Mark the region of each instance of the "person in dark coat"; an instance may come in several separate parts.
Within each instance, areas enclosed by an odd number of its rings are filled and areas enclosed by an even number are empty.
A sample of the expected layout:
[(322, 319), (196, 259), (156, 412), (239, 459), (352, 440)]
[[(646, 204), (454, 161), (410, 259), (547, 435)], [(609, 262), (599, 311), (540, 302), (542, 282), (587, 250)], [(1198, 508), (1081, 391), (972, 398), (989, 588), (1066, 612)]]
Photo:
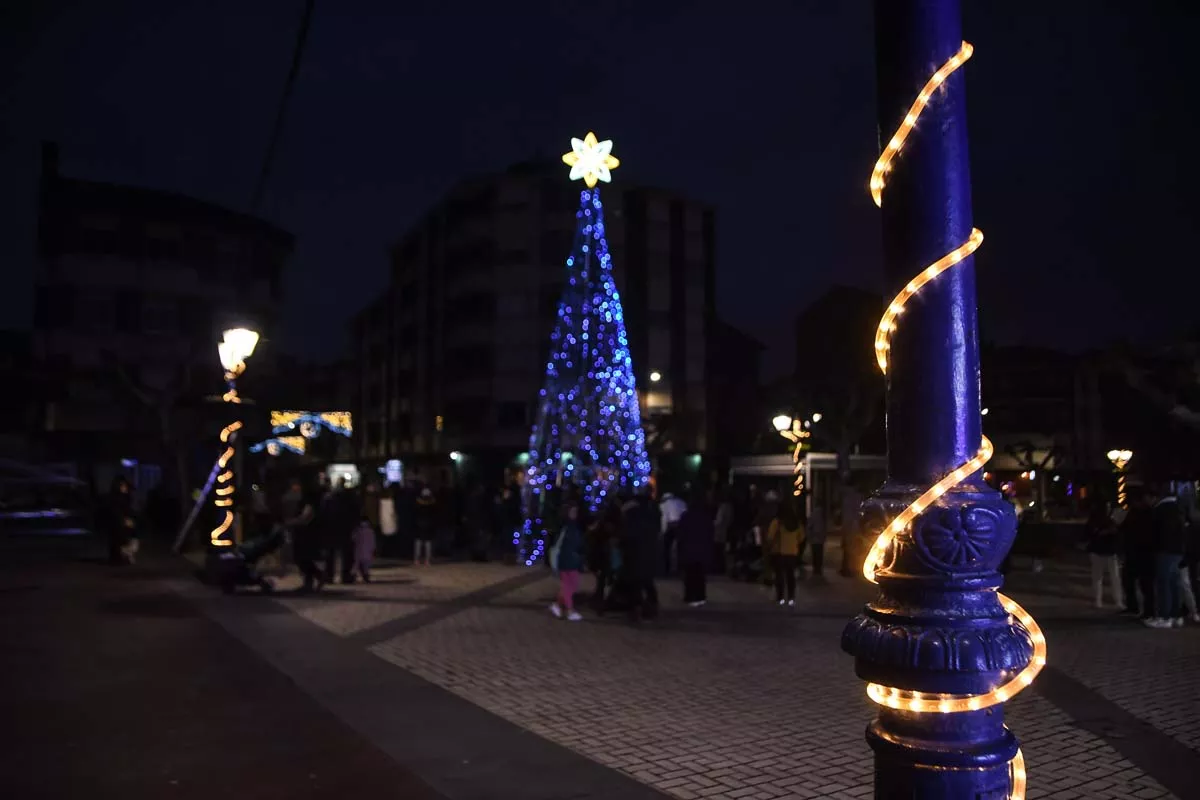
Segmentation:
[[(1128, 490), (1128, 509), (1118, 528), (1118, 540), (1123, 562), (1122, 576), (1125, 612), (1148, 619), (1154, 616), (1153, 525), (1153, 513), (1142, 488), (1135, 486)], [(1139, 604), (1139, 590), (1142, 599)]]
[(338, 480), (333, 491), (326, 497), (321, 510), (323, 517), (321, 525), (325, 538), (326, 555), (325, 574), (325, 583), (333, 583), (340, 563), (340, 575), (342, 583), (347, 584), (353, 583), (355, 579), (354, 566), (355, 555), (352, 534), (361, 517), (361, 502), (356, 492)]
[(433, 493), (428, 487), (423, 487), (420, 491), (415, 503), (415, 524), (414, 565), (431, 566), (433, 544), (437, 528), (437, 503)]
[(599, 611), (603, 611), (605, 603), (605, 594), (609, 587), (615, 583), (614, 554), (618, 552), (623, 523), (620, 504), (615, 498), (605, 502), (600, 511), (599, 518), (587, 531), (587, 557), (588, 567), (595, 576), (595, 584), (592, 600), (593, 606)]
[(1161, 497), (1153, 508), (1154, 555), (1155, 573), (1155, 616), (1145, 622), (1149, 627), (1160, 628), (1183, 627), (1182, 598), (1179, 575), (1185, 551), (1185, 529), (1183, 517), (1176, 497), (1164, 489), (1159, 492)]
[(621, 543), (623, 556), (622, 565), (632, 619), (652, 619), (657, 615), (658, 595), (654, 580), (659, 566), (661, 522), (657, 507), (644, 491), (631, 499), (623, 506), (624, 524), (624, 536)]
[(1085, 528), (1089, 558), (1091, 565), (1091, 576), (1094, 598), (1094, 604), (1097, 609), (1103, 609), (1103, 585), (1105, 572), (1110, 575), (1110, 590), (1114, 603), (1118, 608), (1122, 608), (1121, 586), (1117, 556), (1118, 544), (1118, 532), (1110, 514), (1107, 501), (1097, 498), (1087, 520)]
[[(293, 516), (285, 516), (283, 524), (291, 536), (294, 561), (303, 578), (302, 591), (319, 590), (325, 583), (325, 576), (317, 564), (323, 545), (323, 537), (319, 526), (318, 511), (323, 495), (322, 490), (315, 485), (301, 492)], [(291, 508), (289, 503), (284, 509)]]
[(712, 512), (701, 492), (697, 495), (684, 511), (677, 528), (679, 562), (683, 572), (684, 602), (693, 607), (698, 607), (706, 604), (706, 576), (713, 553), (715, 538), (715, 529)]

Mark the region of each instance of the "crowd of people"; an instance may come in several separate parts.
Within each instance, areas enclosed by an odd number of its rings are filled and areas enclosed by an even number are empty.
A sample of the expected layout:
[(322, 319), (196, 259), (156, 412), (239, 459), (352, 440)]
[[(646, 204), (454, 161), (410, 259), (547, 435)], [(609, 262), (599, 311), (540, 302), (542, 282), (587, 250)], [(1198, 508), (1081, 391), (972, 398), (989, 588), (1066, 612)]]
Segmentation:
[(310, 591), (336, 581), (348, 584), (360, 579), (369, 582), (372, 560), (377, 553), (401, 558), (402, 542), (411, 541), (413, 565), (420, 567), (432, 566), (436, 540), (448, 530), (470, 532), (468, 545), (477, 559), (487, 559), (497, 543), (492, 521), (498, 516), (513, 526), (519, 511), (519, 498), (511, 486), (492, 499), (480, 486), (470, 491), (462, 512), (461, 526), (450, 524), (447, 498), (414, 481), (385, 487), (374, 481), (361, 487), (328, 481), (322, 472), (307, 487), (300, 478), (293, 479), (281, 496), (273, 500), (264, 489), (255, 493), (255, 523), (260, 535), (279, 526), (285, 531), (289, 547), (284, 549), (283, 560), (294, 564), (303, 578), (303, 590)]
[(1200, 624), (1200, 613), (1196, 602), (1198, 570), (1200, 559), (1200, 521), (1194, 509), (1186, 508), (1165, 485), (1130, 486), (1126, 507), (1110, 511), (1105, 502), (1096, 503), (1087, 521), (1086, 532), (1096, 608), (1104, 608), (1104, 584), (1107, 577), (1112, 603), (1125, 614), (1140, 617), (1146, 626), (1158, 629), (1183, 627), (1186, 617)]
[(575, 604), (581, 573), (586, 570), (594, 576), (590, 605), (598, 613), (625, 612), (634, 620), (654, 619), (660, 603), (655, 578), (676, 577), (681, 580), (682, 602), (697, 608), (707, 604), (707, 577), (716, 574), (774, 585), (778, 605), (795, 607), (797, 578), (804, 575), (804, 555), (810, 554), (813, 580), (823, 580), (826, 525), (820, 509), (806, 516), (803, 501), (771, 490), (761, 495), (753, 485), (739, 495), (725, 487), (678, 494), (666, 490), (656, 502), (647, 491), (612, 497), (590, 514), (578, 490), (569, 486), (560, 498), (554, 489), (544, 500), (542, 520), (552, 544), (548, 559), (561, 578), (559, 592), (549, 611), (574, 622), (582, 618)]

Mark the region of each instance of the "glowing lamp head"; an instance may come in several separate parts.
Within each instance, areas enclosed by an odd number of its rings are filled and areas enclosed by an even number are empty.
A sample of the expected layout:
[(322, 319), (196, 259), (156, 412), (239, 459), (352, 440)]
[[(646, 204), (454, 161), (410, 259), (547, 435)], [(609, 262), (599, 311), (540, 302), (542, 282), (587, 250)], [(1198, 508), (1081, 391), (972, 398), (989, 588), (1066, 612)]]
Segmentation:
[(818, 412), (814, 412), (811, 417), (811, 421), (815, 423), (822, 421), (823, 415)]
[(245, 328), (235, 328), (224, 331), (223, 335), (224, 341), (230, 342), (243, 361), (252, 355), (260, 338), (258, 332)]
[(661, 373), (657, 371), (652, 371), (649, 376), (649, 380), (654, 383), (661, 381), (662, 377)]
[(223, 367), (227, 370), (233, 369), (252, 355), (259, 339), (259, 333), (246, 328), (235, 328), (224, 331), (222, 341), (218, 346), (219, 356)]
[(223, 341), (218, 344), (218, 350), (220, 362), (223, 368), (228, 371), (232, 371), (243, 361), (237, 357), (237, 352), (231, 343)]
[(1115, 449), (1109, 451), (1107, 454), (1108, 459), (1119, 469), (1124, 467), (1131, 459), (1133, 454), (1131, 450), (1125, 449)]
[(781, 414), (776, 416), (772, 420), (772, 424), (776, 431), (781, 433), (789, 429), (792, 424), (792, 417)]
[(462, 454), (458, 451), (451, 451), (449, 456), (452, 461), (457, 462), (461, 460)]

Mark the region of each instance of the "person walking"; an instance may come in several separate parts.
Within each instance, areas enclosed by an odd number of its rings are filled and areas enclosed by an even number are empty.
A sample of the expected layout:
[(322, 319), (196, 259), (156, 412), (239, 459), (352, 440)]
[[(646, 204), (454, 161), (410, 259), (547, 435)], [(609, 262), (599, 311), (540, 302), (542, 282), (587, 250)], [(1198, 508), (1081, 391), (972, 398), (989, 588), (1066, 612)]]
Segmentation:
[(431, 566), (433, 544), (436, 533), (437, 521), (437, 506), (433, 492), (427, 487), (423, 487), (416, 500), (415, 517), (415, 537), (413, 562), (414, 566)]
[(353, 532), (352, 537), (354, 552), (354, 564), (365, 583), (370, 583), (370, 571), (375, 554), (375, 528), (365, 514)]
[(627, 501), (622, 508), (624, 519), (624, 536), (621, 543), (622, 565), (625, 575), (625, 586), (631, 620), (635, 621), (655, 619), (659, 604), (655, 577), (658, 570), (661, 523), (658, 510), (644, 490)]
[(563, 520), (558, 538), (553, 549), (553, 568), (557, 570), (559, 577), (559, 591), (549, 610), (557, 618), (564, 618), (564, 613), (567, 620), (573, 622), (582, 621), (582, 616), (574, 609), (574, 597), (579, 585), (580, 572), (583, 566), (583, 535), (579, 519), (579, 504), (572, 502), (564, 507)]
[(1153, 566), (1153, 512), (1142, 486), (1130, 486), (1127, 493), (1128, 508), (1118, 527), (1118, 539), (1123, 561), (1121, 572), (1126, 613), (1146, 619), (1154, 617)]
[(828, 532), (828, 519), (823, 506), (819, 500), (814, 500), (812, 512), (807, 520), (806, 531), (806, 537), (811, 555), (812, 573), (814, 580), (823, 580), (824, 551)]
[(780, 495), (774, 490), (768, 490), (757, 508), (753, 531), (755, 545), (758, 547), (762, 566), (761, 580), (767, 585), (771, 585), (774, 581), (775, 562), (768, 536), (770, 526), (777, 516), (780, 508)]
[(678, 525), (687, 507), (686, 502), (670, 492), (665, 492), (660, 504), (663, 559), (662, 564), (663, 574), (668, 576), (672, 574), (677, 560), (676, 551), (677, 545)]
[(1119, 610), (1123, 605), (1121, 595), (1121, 582), (1117, 557), (1118, 541), (1116, 525), (1113, 523), (1107, 501), (1099, 498), (1094, 504), (1085, 526), (1088, 553), (1091, 564), (1091, 578), (1095, 608), (1103, 609), (1103, 581), (1106, 571), (1110, 578), (1110, 590), (1114, 604)]
[(1200, 623), (1200, 609), (1197, 604), (1197, 594), (1195, 586), (1200, 568), (1200, 515), (1194, 505), (1194, 497), (1184, 510), (1185, 541), (1184, 556), (1180, 573), (1180, 589), (1185, 609), (1194, 623)]
[(725, 574), (727, 567), (727, 554), (730, 549), (730, 530), (734, 520), (734, 507), (729, 495), (729, 490), (723, 487), (717, 490), (716, 499), (716, 509), (713, 523), (714, 527), (714, 538), (713, 569), (718, 574)]
[(592, 605), (601, 614), (605, 608), (606, 592), (615, 582), (614, 558), (621, 535), (622, 518), (620, 506), (614, 498), (606, 501), (602, 507), (597, 521), (587, 531), (588, 567), (596, 578), (592, 598)]
[(804, 527), (797, 512), (793, 498), (785, 498), (779, 503), (777, 516), (769, 523), (766, 540), (768, 549), (772, 557), (777, 604), (795, 607), (796, 569), (798, 555), (804, 544)]
[(379, 531), (383, 538), (380, 544), (381, 555), (394, 555), (394, 539), (398, 531), (398, 524), (396, 504), (396, 493), (391, 486), (381, 492), (379, 498)]
[(711, 509), (705, 504), (703, 495), (697, 492), (697, 496), (684, 512), (677, 526), (679, 563), (683, 574), (684, 602), (693, 608), (707, 604), (706, 579), (713, 552), (716, 535)]
[(381, 506), (382, 494), (378, 481), (371, 481), (363, 488), (362, 497), (362, 515), (376, 532), (380, 532), (381, 520)]
[(1154, 590), (1155, 594), (1155, 616), (1145, 622), (1148, 627), (1158, 628), (1182, 627), (1183, 619), (1181, 615), (1180, 569), (1185, 549), (1185, 534), (1183, 518), (1174, 495), (1164, 490), (1159, 490), (1160, 498), (1153, 507), (1154, 554), (1155, 576)]
[[(325, 577), (317, 564), (323, 544), (323, 540), (318, 513), (323, 494), (320, 487), (314, 487), (301, 494), (295, 508), (295, 514), (282, 520), (284, 525), (291, 535), (293, 555), (296, 565), (303, 579), (302, 590), (306, 592), (321, 589), (325, 582)], [(294, 486), (299, 487), (298, 480)]]
[(335, 483), (333, 491), (326, 497), (322, 507), (323, 518), (321, 526), (325, 535), (326, 557), (325, 572), (325, 582), (332, 584), (339, 573), (343, 584), (350, 584), (354, 582), (354, 547), (352, 539), (353, 531), (361, 517), (360, 503), (355, 492), (340, 480)]

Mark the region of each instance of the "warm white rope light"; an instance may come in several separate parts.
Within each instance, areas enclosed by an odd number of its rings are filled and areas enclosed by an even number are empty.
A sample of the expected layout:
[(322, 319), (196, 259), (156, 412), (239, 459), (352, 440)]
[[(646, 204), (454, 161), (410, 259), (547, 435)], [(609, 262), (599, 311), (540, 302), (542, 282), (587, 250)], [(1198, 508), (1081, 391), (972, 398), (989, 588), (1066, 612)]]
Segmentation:
[[(999, 602), (1029, 633), (1033, 647), (1033, 658), (1016, 676), (985, 694), (964, 695), (924, 693), (868, 683), (867, 692), (870, 700), (890, 708), (920, 713), (951, 713), (981, 710), (1007, 701), (1031, 683), (1046, 663), (1047, 644), (1044, 635), (1032, 616), (1010, 598), (998, 593)], [(897, 536), (906, 530), (919, 515), (950, 490), (982, 468), (993, 454), (993, 444), (984, 436), (978, 454), (937, 482), (894, 518), (875, 541), (864, 562), (863, 573), (872, 583), (877, 582), (876, 573)], [(875, 340), (876, 360), (882, 372), (887, 373), (890, 340), (905, 305), (924, 286), (943, 272), (960, 263), (980, 246), (984, 234), (974, 228), (967, 241), (924, 269), (905, 286), (889, 305), (878, 325)], [(964, 41), (959, 51), (935, 72), (925, 85), (876, 163), (870, 181), (870, 191), (876, 205), (881, 207), (886, 176), (909, 134), (936, 91), (973, 53), (973, 47)], [(1023, 755), (1019, 748), (1011, 764), (1012, 779), (1011, 800), (1024, 800), (1027, 780)]]

